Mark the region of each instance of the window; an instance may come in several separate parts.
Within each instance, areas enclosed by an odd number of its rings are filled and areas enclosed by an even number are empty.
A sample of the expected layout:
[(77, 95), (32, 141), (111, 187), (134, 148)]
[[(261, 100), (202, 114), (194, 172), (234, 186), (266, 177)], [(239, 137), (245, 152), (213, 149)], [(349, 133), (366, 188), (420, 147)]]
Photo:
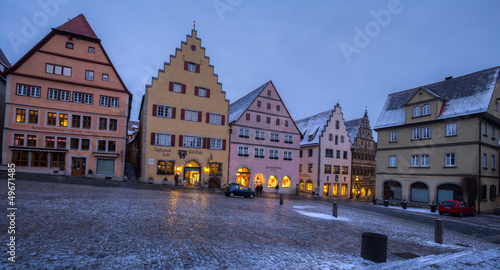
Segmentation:
[(271, 90), (267, 90), (267, 96), (270, 97), (272, 93), (272, 91)]
[(349, 170), (348, 171), (348, 166), (342, 166), (342, 174), (348, 174)]
[(448, 167), (455, 167), (456, 165), (456, 160), (455, 153), (449, 153), (445, 154), (445, 166)]
[(220, 114), (210, 113), (209, 116), (209, 123), (211, 124), (222, 125), (222, 115)]
[(97, 159), (96, 162), (96, 173), (99, 174), (114, 174), (115, 172), (115, 160), (111, 159)]
[(91, 94), (84, 94), (84, 103), (87, 104), (93, 104), (93, 95)]
[(287, 144), (293, 144), (293, 135), (287, 134), (285, 134), (284, 137), (284, 142)]
[(340, 141), (342, 143), (344, 143), (345, 139), (346, 138), (342, 135), (341, 134)]
[(70, 93), (69, 91), (65, 91), (61, 90), (60, 93), (60, 98), (58, 98), (62, 101), (70, 101)]
[(210, 165), (210, 170), (209, 175), (212, 176), (222, 176), (222, 163), (211, 162)]
[(421, 116), (421, 108), (418, 106), (417, 106), (413, 108), (413, 117), (417, 117)]
[(286, 160), (290, 161), (293, 160), (293, 152), (291, 151), (284, 151), (284, 154), (283, 159)]
[(496, 169), (496, 160), (495, 155), (492, 155), (491, 158), (491, 167), (492, 169)]
[(51, 153), (51, 157), (50, 166), (52, 168), (59, 168), (63, 169), (65, 168), (65, 164), (66, 154), (64, 153)]
[(108, 141), (108, 150), (106, 151), (111, 152), (115, 152), (116, 150), (116, 141)]
[(24, 134), (15, 134), (14, 137), (14, 145), (17, 146), (24, 146)]
[(494, 110), (497, 111), (498, 111), (498, 101), (499, 100), (495, 101)]
[(202, 137), (193, 136), (189, 136), (185, 135), (184, 137), (183, 135), (183, 146), (185, 147), (202, 148), (203, 144), (202, 143)]
[(288, 176), (284, 176), (286, 177), (283, 177), (282, 184), (282, 188), (290, 188), (291, 186), (291, 180)]
[(118, 120), (116, 119), (109, 119), (109, 130), (112, 131), (117, 131), (117, 124)]
[(71, 68), (69, 67), (63, 67), (63, 76), (67, 76), (70, 77), (71, 75)]
[(271, 132), (270, 137), (270, 141), (273, 142), (278, 142), (280, 141), (279, 137), (280, 139), (280, 135), (279, 133)]
[(33, 151), (35, 152), (31, 152), (32, 158), (31, 166), (34, 167), (47, 167), (48, 165), (48, 154), (49, 153), (45, 152)]
[(302, 164), (299, 164), (299, 173), (303, 172), (302, 171)]
[(59, 113), (59, 127), (67, 127), (68, 125), (68, 114)]
[(311, 173), (313, 172), (313, 164), (309, 163), (308, 166), (308, 172)]
[(496, 185), (490, 185), (490, 200), (493, 201), (496, 199), (497, 192), (497, 188)]
[(431, 138), (431, 131), (430, 127), (423, 127), (422, 130), (422, 139), (427, 139)]
[(389, 167), (397, 167), (397, 160), (396, 156), (389, 156)]
[(46, 73), (52, 73), (50, 74), (54, 73), (54, 65), (50, 64), (47, 63), (46, 66)]
[(331, 174), (332, 172), (332, 166), (330, 165), (325, 165), (324, 169), (324, 173), (327, 174)]
[(487, 128), (488, 124), (487, 122), (483, 122), (483, 125), (482, 132), (484, 136), (487, 136), (488, 132), (487, 134)]
[(242, 138), (249, 138), (250, 129), (246, 128), (239, 128), (239, 137)]
[(446, 124), (446, 136), (455, 136), (456, 134), (456, 123), (450, 123)]
[(278, 117), (276, 120), (276, 126), (280, 126), (280, 120)]
[(198, 87), (198, 92), (197, 96), (203, 97), (207, 97), (207, 89), (202, 87)]
[(199, 115), (198, 111), (191, 110), (187, 110), (187, 108), (184, 113), (184, 120), (189, 121), (197, 122), (199, 121), (198, 117)]
[(332, 157), (333, 159), (333, 149), (325, 149), (325, 157)]
[(265, 131), (257, 130), (255, 132), (255, 139), (258, 140), (265, 140)]
[(175, 163), (174, 161), (170, 161), (158, 160), (157, 169), (157, 174), (160, 175), (171, 175), (175, 174)]
[(210, 149), (221, 150), (223, 150), (223, 139), (219, 138), (210, 138)]
[(38, 117), (39, 113), (38, 111), (30, 110), (29, 111), (29, 116), (28, 123), (33, 124), (38, 124)]
[(94, 79), (94, 72), (92, 71), (86, 70), (85, 77), (86, 81), (87, 80), (93, 81)]
[(71, 49), (73, 49), (74, 44), (69, 42), (66, 42), (66, 48)]
[(106, 141), (104, 140), (99, 140), (97, 141), (98, 145), (98, 149), (96, 150), (101, 151), (106, 151)]
[(391, 131), (390, 134), (390, 142), (397, 142), (398, 138), (397, 140), (397, 131)]
[(159, 133), (155, 133), (155, 145), (167, 146), (171, 146), (171, 134)]
[(109, 75), (107, 74), (102, 74), (102, 80), (104, 81), (108, 81), (109, 79)]
[(336, 158), (340, 159), (341, 158), (340, 154), (341, 156), (341, 152), (342, 151), (338, 150), (336, 152)]
[(247, 157), (249, 156), (249, 147), (245, 146), (238, 146), (238, 156), (242, 156)]
[(100, 106), (109, 106), (109, 97), (105, 96), (101, 96), (100, 99)]
[(423, 116), (428, 115), (430, 115), (430, 106), (431, 105), (427, 104), (423, 106), (422, 109), (422, 114)]
[(89, 150), (90, 148), (90, 139), (82, 139), (81, 142), (81, 150)]
[(56, 75), (71, 76), (71, 68), (69, 67), (64, 67), (59, 65), (47, 64), (46, 65), (46, 73), (54, 74)]
[(313, 149), (308, 149), (308, 157), (312, 157), (313, 155)]
[(338, 145), (338, 135), (335, 135), (335, 145)]
[(259, 99), (257, 102), (257, 107), (260, 108), (261, 108), (262, 104), (262, 103)]
[(29, 154), (29, 152), (25, 151), (13, 151), (12, 154), (13, 154), (12, 161), (16, 166), (28, 166)]
[(340, 128), (340, 123), (337, 119), (335, 122), (335, 128), (338, 129)]
[(269, 158), (272, 159), (277, 159), (275, 160), (279, 159), (279, 150), (274, 149), (270, 149), (269, 154)]
[(83, 123), (82, 128), (87, 129), (91, 129), (91, 123), (92, 121), (91, 116), (83, 116)]
[(48, 148), (54, 148), (55, 146), (55, 137), (46, 137), (45, 140), (45, 147)]
[(57, 148), (62, 149), (66, 149), (66, 137), (57, 137)]
[(335, 174), (339, 174), (340, 172), (340, 166), (336, 165), (332, 168), (334, 168), (333, 173)]
[(28, 86), (27, 85), (23, 85), (19, 84), (18, 83), (17, 88), (16, 94), (19, 95), (27, 95), (28, 90)]
[(254, 147), (254, 157), (257, 158), (263, 158), (265, 157), (264, 148), (260, 148), (256, 147), (255, 149)]
[(423, 154), (422, 156), (421, 154), (420, 161), (420, 166), (423, 167), (429, 167), (429, 155), (427, 154)]
[(41, 89), (40, 87), (32, 86), (30, 88), (30, 96), (33, 97), (40, 97), (40, 93)]
[(94, 55), (95, 51), (95, 48), (93, 47), (89, 47), (88, 50), (89, 53), (93, 53)]
[[(483, 155), (483, 168), (487, 168), (487, 155), (485, 152)], [(29, 135), (28, 138), (29, 140)]]
[(410, 166), (413, 167), (418, 167), (420, 162), (419, 163), (420, 158), (419, 160), (420, 156), (418, 155), (412, 155), (411, 157), (411, 161)]
[(302, 158), (303, 156), (303, 150), (300, 150), (299, 153), (299, 157)]
[(173, 92), (182, 93), (182, 84), (178, 83), (175, 83), (174, 81), (172, 88), (173, 86), (172, 90)]
[(196, 72), (196, 64), (191, 62), (188, 62), (187, 70), (190, 72)]
[(79, 139), (77, 138), (71, 138), (70, 141), (70, 149), (79, 149)]
[(74, 92), (73, 95), (73, 102), (80, 103), (82, 103), (83, 98), (83, 94), (81, 93)]
[(280, 105), (277, 104), (276, 107), (276, 111), (281, 111), (281, 109)]
[(266, 117), (266, 124), (271, 124), (271, 118), (270, 117)]
[(58, 90), (52, 89), (48, 89), (48, 99), (52, 99), (57, 100), (58, 98)]
[(420, 128), (412, 128), (412, 140), (415, 140), (420, 139)]
[(118, 104), (119, 99), (117, 98), (111, 97), (110, 100), (110, 107), (119, 107), (119, 102)]
[(107, 130), (107, 120), (109, 119), (105, 118), (99, 118), (99, 130)]
[(173, 114), (173, 108), (169, 106), (161, 105), (156, 105), (156, 116), (166, 118), (172, 118)]
[(289, 121), (287, 120), (285, 120), (285, 127), (288, 127), (289, 125)]
[(81, 118), (81, 116), (79, 115), (72, 115), (72, 128), (80, 128)]
[(267, 103), (267, 109), (270, 110), (271, 110), (271, 103)]
[(343, 159), (348, 159), (348, 152), (347, 151), (343, 151)]
[(54, 74), (58, 75), (62, 75), (62, 66), (55, 65), (54, 68)]
[(47, 125), (50, 125), (55, 126), (57, 122), (57, 113), (49, 112), (47, 114)]
[(331, 132), (329, 135), (329, 141), (333, 141), (334, 140), (334, 136)]

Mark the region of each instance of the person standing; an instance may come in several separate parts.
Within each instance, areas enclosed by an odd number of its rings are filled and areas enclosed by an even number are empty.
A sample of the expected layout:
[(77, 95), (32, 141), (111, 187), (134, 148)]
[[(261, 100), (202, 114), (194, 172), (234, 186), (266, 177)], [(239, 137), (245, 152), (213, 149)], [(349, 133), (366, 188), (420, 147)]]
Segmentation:
[(176, 186), (178, 186), (179, 175), (177, 172), (174, 177), (175, 185)]

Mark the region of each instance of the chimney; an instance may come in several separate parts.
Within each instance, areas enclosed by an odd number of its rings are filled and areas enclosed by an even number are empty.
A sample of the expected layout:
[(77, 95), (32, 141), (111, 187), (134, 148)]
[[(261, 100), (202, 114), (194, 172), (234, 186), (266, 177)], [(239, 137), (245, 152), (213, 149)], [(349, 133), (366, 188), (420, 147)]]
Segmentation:
[(450, 80), (454, 77), (452, 76), (448, 76), (450, 77), (446, 77), (445, 80), (445, 81)]

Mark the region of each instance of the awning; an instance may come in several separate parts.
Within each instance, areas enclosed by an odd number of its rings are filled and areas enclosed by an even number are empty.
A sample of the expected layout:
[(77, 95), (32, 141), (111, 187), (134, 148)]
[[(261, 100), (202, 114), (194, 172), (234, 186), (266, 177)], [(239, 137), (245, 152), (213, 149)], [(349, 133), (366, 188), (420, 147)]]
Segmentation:
[(112, 158), (116, 158), (120, 155), (117, 153), (113, 153), (99, 152), (95, 152), (92, 154), (96, 157), (105, 157)]
[(69, 150), (65, 149), (60, 149), (46, 148), (42, 148), (24, 147), (14, 146), (10, 146), (10, 149), (14, 151), (21, 151), (40, 152), (46, 152), (61, 153), (65, 153)]

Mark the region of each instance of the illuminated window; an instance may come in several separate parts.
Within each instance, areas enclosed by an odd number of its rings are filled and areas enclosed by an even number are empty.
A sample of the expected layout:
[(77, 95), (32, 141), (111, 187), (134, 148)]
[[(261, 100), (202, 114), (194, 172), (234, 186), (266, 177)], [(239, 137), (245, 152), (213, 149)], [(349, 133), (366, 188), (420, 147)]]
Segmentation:
[(333, 184), (332, 189), (332, 195), (334, 196), (338, 196), (338, 184)]
[(17, 146), (24, 146), (24, 134), (14, 134), (14, 145)]
[(35, 135), (28, 135), (27, 138), (27, 146), (30, 147), (36, 147), (37, 145), (37, 136)]
[(283, 177), (282, 184), (282, 188), (290, 188), (291, 186), (291, 181), (289, 177), (288, 176), (284, 176), (286, 177)]
[(26, 111), (25, 109), (16, 109), (16, 122), (19, 123), (25, 123)]
[(174, 173), (175, 162), (171, 160), (170, 161), (158, 160), (157, 170), (157, 174), (160, 175), (173, 175)]
[(269, 177), (268, 183), (268, 187), (270, 188), (274, 188), (278, 185), (278, 181), (276, 177), (273, 175)]
[(341, 196), (347, 196), (347, 184), (342, 184), (341, 189)]
[(55, 137), (46, 137), (45, 146), (47, 148), (54, 148), (55, 146)]
[(236, 180), (237, 184), (244, 185), (242, 186), (250, 187), (250, 183), (249, 181), (250, 177), (250, 173), (249, 169), (245, 167), (242, 167), (238, 169), (236, 175)]
[(308, 164), (308, 172), (312, 173), (313, 171), (313, 164)]
[(264, 185), (263, 178), (262, 174), (257, 174), (255, 177), (255, 187), (257, 187), (259, 185)]
[(34, 124), (38, 124), (38, 116), (39, 112), (37, 111), (29, 110), (29, 116), (28, 123)]
[(67, 127), (68, 123), (68, 114), (64, 114), (60, 113), (59, 116), (59, 126), (62, 127)]
[(311, 191), (312, 191), (313, 187), (313, 184), (311, 180), (308, 180), (306, 186), (306, 190)]
[(301, 179), (299, 182), (299, 188), (303, 190), (304, 188), (304, 181)]
[(57, 137), (57, 148), (64, 149), (66, 149), (66, 137)]
[(210, 165), (210, 176), (222, 176), (222, 163), (217, 163), (211, 162)]
[(57, 122), (57, 113), (49, 112), (48, 111), (47, 118), (47, 125), (50, 125), (55, 126)]

